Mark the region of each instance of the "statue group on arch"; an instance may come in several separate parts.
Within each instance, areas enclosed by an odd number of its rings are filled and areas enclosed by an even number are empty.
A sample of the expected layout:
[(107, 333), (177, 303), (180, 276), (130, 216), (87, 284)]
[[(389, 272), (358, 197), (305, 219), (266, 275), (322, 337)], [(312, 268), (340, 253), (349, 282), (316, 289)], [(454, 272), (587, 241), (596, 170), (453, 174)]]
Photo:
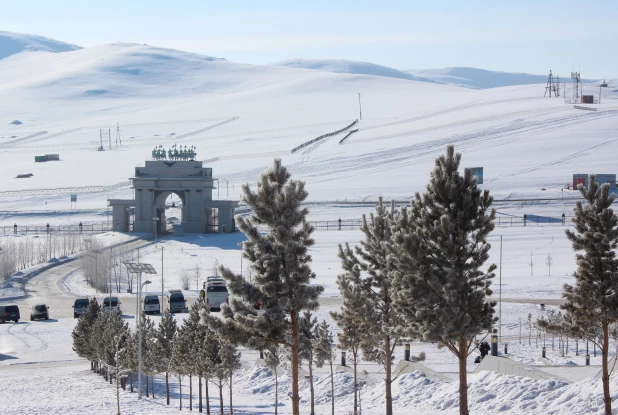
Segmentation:
[(177, 146), (175, 143), (170, 149), (166, 150), (160, 145), (154, 148), (152, 152), (152, 156), (153, 160), (176, 160), (191, 161), (195, 160), (197, 155), (195, 146), (188, 147), (186, 146)]

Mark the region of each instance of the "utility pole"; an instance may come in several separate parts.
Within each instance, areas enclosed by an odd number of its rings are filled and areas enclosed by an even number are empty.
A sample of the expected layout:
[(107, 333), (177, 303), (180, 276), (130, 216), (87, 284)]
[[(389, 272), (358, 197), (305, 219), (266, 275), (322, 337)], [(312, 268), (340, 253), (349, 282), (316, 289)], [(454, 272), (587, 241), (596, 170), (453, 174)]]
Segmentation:
[(499, 322), (500, 320), (499, 329), (499, 343), (501, 340), (501, 328), (502, 324), (501, 311), (501, 305), (502, 277), (502, 272), (501, 274), (502, 268), (502, 236), (501, 234), (500, 241), (500, 260), (499, 281)]
[(362, 113), (361, 98), (361, 94), (359, 93), (358, 92), (359, 109), (359, 120), (362, 120)]
[(160, 313), (163, 314), (164, 306), (164, 267), (163, 269), (164, 261), (164, 247), (161, 248), (162, 253), (161, 260), (161, 273), (162, 289), (161, 294), (162, 292), (161, 301), (161, 306)]

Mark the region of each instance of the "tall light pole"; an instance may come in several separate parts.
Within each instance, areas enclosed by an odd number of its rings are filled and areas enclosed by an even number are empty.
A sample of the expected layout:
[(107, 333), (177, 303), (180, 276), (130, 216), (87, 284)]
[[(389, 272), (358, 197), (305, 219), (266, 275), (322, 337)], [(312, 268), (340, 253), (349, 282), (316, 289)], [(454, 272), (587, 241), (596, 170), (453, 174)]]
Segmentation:
[(150, 284), (152, 281), (147, 281), (142, 284), (141, 281), (141, 273), (156, 274), (156, 271), (151, 264), (133, 263), (124, 263), (129, 273), (137, 274), (138, 278), (138, 314), (136, 317), (136, 321), (138, 333), (138, 399), (142, 398), (141, 366), (142, 362), (142, 323), (141, 300), (141, 296), (143, 285)]
[(502, 324), (501, 313), (501, 301), (502, 281), (502, 236), (501, 234), (500, 243), (500, 261), (499, 282), (499, 287), (500, 285), (499, 294), (499, 319), (500, 323), (499, 328), (499, 341), (501, 341), (501, 328)]
[(359, 120), (362, 120), (362, 112), (361, 99), (361, 95), (362, 94), (358, 93), (359, 110)]
[(162, 315), (163, 314), (164, 306), (164, 268), (163, 269), (164, 263), (164, 247), (161, 248), (162, 253), (161, 258), (161, 281), (162, 285), (161, 292), (162, 293), (161, 300), (160, 314)]

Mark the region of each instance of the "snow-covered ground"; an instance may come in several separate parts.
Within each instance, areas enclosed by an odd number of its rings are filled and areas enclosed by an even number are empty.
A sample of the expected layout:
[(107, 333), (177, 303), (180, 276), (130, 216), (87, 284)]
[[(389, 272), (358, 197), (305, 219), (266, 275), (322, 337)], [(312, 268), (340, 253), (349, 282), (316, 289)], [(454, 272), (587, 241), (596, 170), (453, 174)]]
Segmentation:
[[(0, 60), (0, 114), (0, 172), (4, 178), (0, 191), (0, 233), (11, 239), (12, 227), (89, 224), (109, 221), (107, 199), (133, 197), (129, 185), (102, 188), (127, 181), (157, 145), (196, 145), (199, 160), (219, 158), (206, 164), (218, 179), (217, 199), (238, 199), (241, 182), (255, 183), (260, 172), (271, 166), (273, 157), (280, 157), (296, 179), (308, 182), (310, 220), (358, 219), (372, 207), (342, 203), (374, 201), (380, 196), (404, 201), (425, 188), (434, 159), (451, 143), (463, 154), (463, 167), (484, 167), (484, 187), (492, 191), (501, 218), (534, 215), (558, 217), (571, 214), (577, 193), (565, 187), (576, 173), (615, 173), (618, 120), (618, 91), (614, 84), (603, 90), (602, 104), (593, 111), (581, 111), (557, 98), (543, 98), (544, 85), (514, 86), (481, 90), (350, 72), (322, 65), (320, 71), (272, 65), (255, 66), (145, 45), (118, 43), (60, 53), (30, 49)], [(3, 396), (13, 397), (3, 404), (1, 413), (109, 413), (114, 411), (114, 387), (96, 375), (71, 351), (72, 299), (85, 295), (104, 296), (86, 285), (78, 261), (31, 278), (18, 278), (0, 289), (0, 297), (30, 296), (17, 302), (22, 308), (22, 322), (0, 326), (0, 370), (3, 380)], [(563, 283), (572, 281), (575, 259), (564, 233), (565, 226), (530, 223), (526, 226), (497, 227), (491, 236), (491, 262), (499, 264), (502, 240), (501, 286), (497, 275), (493, 285), (495, 298), (503, 295), (500, 352), (507, 342), (511, 358), (527, 364), (583, 365), (586, 344), (570, 342), (566, 357), (527, 325), (528, 314), (535, 320), (542, 312), (538, 303), (559, 300)], [(600, 381), (590, 379), (567, 383), (482, 373), (470, 375), (470, 405), (473, 413), (599, 413)], [(140, 261), (152, 263), (158, 273), (145, 290), (158, 294), (164, 288), (180, 288), (179, 271), (200, 268), (202, 281), (192, 281), (187, 295), (191, 301), (215, 262), (246, 274), (249, 264), (241, 262), (239, 245), (243, 234), (169, 237), (140, 249)], [(397, 413), (457, 413), (457, 383), (424, 378), (417, 373), (401, 376), (394, 385)], [(336, 255), (338, 243), (358, 243), (360, 231), (340, 231), (316, 231), (312, 253), (316, 282), (325, 286), (324, 302), (317, 315), (331, 322), (328, 312), (339, 306), (336, 278), (341, 269)], [(273, 381), (267, 370), (253, 367), (256, 352), (242, 351), (246, 369), (239, 371), (234, 385), (238, 414), (273, 413)], [(362, 363), (369, 376), (361, 394), (364, 413), (383, 413), (383, 390), (378, 366)], [(163, 379), (155, 379), (156, 398), (139, 403), (133, 393), (121, 393), (121, 407), (125, 413), (162, 413), (178, 411), (165, 406), (162, 396)], [(457, 364), (451, 353), (432, 344), (412, 343), (412, 353), (426, 352), (425, 365), (452, 378)], [(361, 93), (362, 115), (357, 131), (341, 144), (343, 134), (328, 138), (291, 155), (291, 149), (318, 136), (342, 128), (359, 117), (358, 93)], [(351, 409), (350, 374), (339, 372), (336, 376), (337, 412), (346, 415)], [(28, 306), (37, 301), (55, 301), (49, 322), (27, 322)], [(329, 387), (325, 370), (318, 370), (318, 413), (329, 412)], [(135, 294), (121, 293), (125, 318), (133, 324)], [(287, 393), (289, 378), (281, 376), (280, 413), (291, 413)], [(60, 160), (34, 164), (34, 155), (60, 153)], [(106, 151), (97, 151), (103, 130), (112, 133), (103, 142)], [(548, 348), (548, 360), (539, 360), (543, 340)], [(69, 194), (78, 194), (77, 208), (71, 206)], [(309, 391), (303, 383), (304, 412)], [(584, 87), (584, 93), (597, 94), (598, 88)], [(120, 242), (110, 233), (106, 245)], [(180, 393), (174, 380), (174, 405)], [(183, 383), (185, 411), (189, 400)], [(523, 202), (517, 199), (555, 199)], [(545, 261), (552, 255), (551, 272)], [(31, 178), (14, 178), (32, 172)]]

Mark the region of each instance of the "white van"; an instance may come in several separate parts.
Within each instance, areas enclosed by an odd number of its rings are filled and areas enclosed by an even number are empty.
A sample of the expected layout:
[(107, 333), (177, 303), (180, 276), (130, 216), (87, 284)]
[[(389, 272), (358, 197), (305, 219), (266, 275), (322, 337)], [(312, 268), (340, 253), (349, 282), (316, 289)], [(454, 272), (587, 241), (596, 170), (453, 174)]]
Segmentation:
[(186, 305), (186, 301), (183, 294), (181, 290), (177, 289), (169, 289), (168, 292), (168, 300), (169, 309), (171, 313), (188, 313), (188, 309)]
[(159, 314), (160, 312), (160, 304), (159, 299), (157, 295), (146, 295), (144, 299), (143, 307), (145, 315), (146, 314)]
[(204, 283), (205, 297), (207, 307), (212, 311), (220, 311), (221, 304), (228, 302), (229, 296), (228, 289), (227, 291), (225, 280), (219, 277), (208, 277), (206, 282)]

